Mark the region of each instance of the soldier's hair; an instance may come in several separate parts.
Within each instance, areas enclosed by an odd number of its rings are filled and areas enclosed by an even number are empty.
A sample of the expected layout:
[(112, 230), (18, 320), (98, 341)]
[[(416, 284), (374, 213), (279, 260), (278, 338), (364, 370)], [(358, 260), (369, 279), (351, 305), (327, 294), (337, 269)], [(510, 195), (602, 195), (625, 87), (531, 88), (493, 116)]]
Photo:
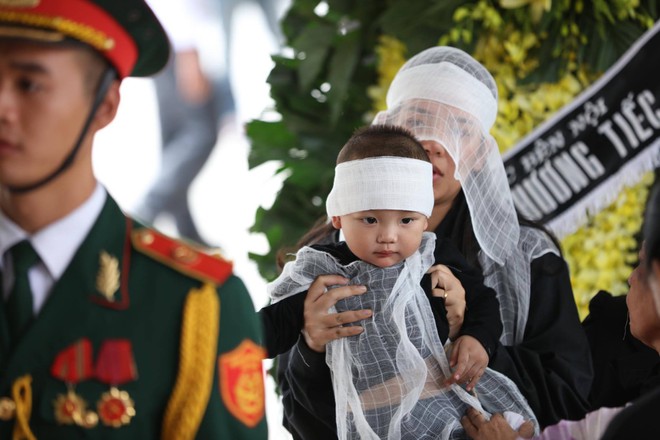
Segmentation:
[(83, 69), (84, 77), (84, 83), (85, 89), (92, 97), (96, 91), (103, 73), (107, 70), (113, 68), (110, 64), (101, 54), (86, 44), (73, 40), (68, 40), (60, 44), (78, 48), (81, 50), (76, 51), (80, 63)]

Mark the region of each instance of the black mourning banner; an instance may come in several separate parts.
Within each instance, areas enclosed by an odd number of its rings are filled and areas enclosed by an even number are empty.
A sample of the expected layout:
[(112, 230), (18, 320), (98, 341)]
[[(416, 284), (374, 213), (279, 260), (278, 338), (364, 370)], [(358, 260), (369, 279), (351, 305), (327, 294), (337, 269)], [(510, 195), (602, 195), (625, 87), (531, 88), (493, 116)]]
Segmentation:
[(636, 183), (644, 172), (658, 166), (660, 159), (660, 21), (646, 33), (596, 82), (550, 120), (545, 122), (504, 155), (505, 167), (516, 207), (526, 217), (546, 224), (559, 236), (574, 232), (588, 213), (597, 212), (615, 199), (623, 185)]

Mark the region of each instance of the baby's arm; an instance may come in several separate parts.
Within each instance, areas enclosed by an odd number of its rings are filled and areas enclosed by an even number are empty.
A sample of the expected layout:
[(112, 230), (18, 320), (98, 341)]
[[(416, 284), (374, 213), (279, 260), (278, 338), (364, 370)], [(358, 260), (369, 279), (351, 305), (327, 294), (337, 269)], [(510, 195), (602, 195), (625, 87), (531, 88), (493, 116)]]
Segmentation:
[(494, 290), (485, 286), (481, 277), (469, 270), (469, 266), (463, 266), (463, 271), (454, 272), (465, 289), (465, 303), (466, 311), (459, 335), (454, 341), (451, 355), (449, 360), (453, 373), (446, 383), (465, 383), (468, 391), (472, 390), (483, 374), (493, 353), (502, 330), (502, 324), (500, 319), (499, 306)]
[(486, 350), (489, 357), (493, 357), (497, 349), (500, 336), (502, 332), (502, 324), (500, 316), (500, 309), (496, 293), (493, 289), (486, 286), (480, 269), (472, 265), (465, 259), (454, 245), (447, 240), (436, 241), (435, 262), (444, 265), (449, 268), (464, 290), (465, 310), (462, 324), (458, 330), (458, 336), (469, 335), (478, 340)]

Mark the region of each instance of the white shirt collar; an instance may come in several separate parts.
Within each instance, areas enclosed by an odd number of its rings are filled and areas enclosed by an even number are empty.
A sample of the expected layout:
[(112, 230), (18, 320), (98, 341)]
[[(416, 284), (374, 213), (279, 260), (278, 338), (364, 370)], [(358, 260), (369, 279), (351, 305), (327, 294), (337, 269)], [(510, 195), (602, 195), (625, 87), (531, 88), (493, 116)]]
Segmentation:
[(28, 234), (12, 221), (0, 210), (0, 268), (3, 264), (3, 260), (2, 256), (14, 245), (28, 237)]
[(61, 276), (92, 227), (100, 213), (107, 198), (107, 193), (101, 184), (97, 183), (95, 190), (85, 202), (66, 216), (47, 226), (31, 236), (8, 218), (0, 210), (0, 255), (22, 240), (28, 238), (50, 274), (57, 281)]

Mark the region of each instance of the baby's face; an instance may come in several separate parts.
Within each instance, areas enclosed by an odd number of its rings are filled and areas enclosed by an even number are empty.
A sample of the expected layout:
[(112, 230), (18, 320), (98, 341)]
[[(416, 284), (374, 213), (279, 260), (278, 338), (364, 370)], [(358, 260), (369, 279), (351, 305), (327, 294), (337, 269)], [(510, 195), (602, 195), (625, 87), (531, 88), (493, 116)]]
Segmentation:
[(379, 267), (387, 267), (397, 264), (412, 255), (420, 246), (423, 233), (427, 226), (427, 217), (419, 212), (397, 210), (368, 210), (331, 218), (333, 226), (338, 229), (342, 229), (348, 247), (359, 259)]

